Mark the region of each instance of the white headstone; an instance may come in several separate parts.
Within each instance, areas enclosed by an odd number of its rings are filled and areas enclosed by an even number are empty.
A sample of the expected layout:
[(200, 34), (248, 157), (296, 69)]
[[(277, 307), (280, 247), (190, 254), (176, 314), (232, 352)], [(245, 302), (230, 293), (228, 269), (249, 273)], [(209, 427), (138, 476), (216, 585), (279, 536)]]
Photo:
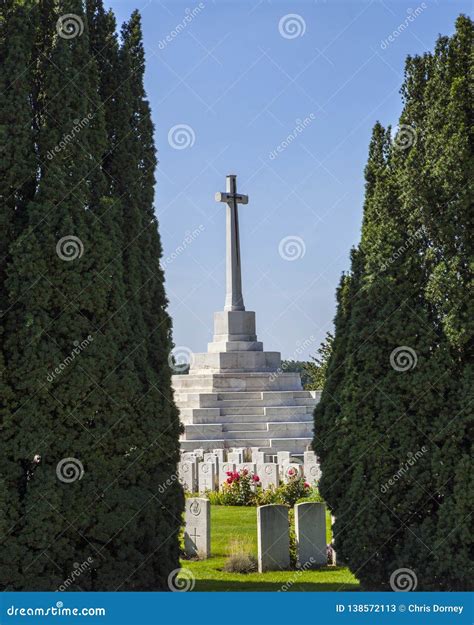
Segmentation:
[(241, 451), (233, 451), (228, 453), (228, 462), (233, 462), (231, 463), (239, 464), (243, 462), (243, 452)]
[(288, 482), (292, 478), (296, 476), (301, 477), (303, 476), (302, 466), (296, 463), (288, 463), (283, 466), (283, 481)]
[(321, 477), (321, 472), (318, 462), (314, 463), (309, 463), (304, 465), (304, 472), (306, 480), (309, 484), (313, 485), (318, 483)]
[(327, 564), (326, 525), (326, 507), (324, 503), (301, 503), (295, 505), (295, 526), (297, 549), (297, 562), (300, 567), (309, 568), (314, 568)]
[(195, 493), (197, 490), (197, 466), (195, 462), (183, 461), (178, 464), (178, 470), (179, 480), (185, 490), (190, 493)]
[(225, 462), (226, 460), (226, 450), (224, 449), (215, 449), (211, 452), (219, 459), (219, 463)]
[(194, 452), (185, 452), (181, 454), (181, 461), (189, 461), (196, 462), (197, 460), (197, 458)]
[(255, 463), (261, 463), (265, 462), (265, 455), (263, 451), (260, 451), (260, 448), (256, 447), (252, 447), (251, 450), (251, 461)]
[(290, 452), (284, 451), (280, 451), (278, 452), (277, 453), (277, 461), (279, 465), (281, 465), (286, 464), (290, 462)]
[(198, 556), (202, 558), (208, 558), (210, 555), (210, 503), (208, 499), (200, 498), (186, 498), (185, 521), (184, 544), (186, 555), (191, 557)]
[(206, 491), (215, 491), (216, 487), (216, 468), (214, 463), (210, 462), (201, 462), (198, 466), (199, 492), (202, 493)]
[(289, 546), (289, 532), (288, 507), (283, 505), (266, 505), (257, 508), (258, 563), (258, 571), (262, 572), (270, 570), (283, 570), (288, 569), (290, 565)]
[(279, 484), (279, 473), (278, 464), (274, 463), (262, 463), (257, 465), (257, 475), (259, 476), (261, 485), (264, 490), (272, 486), (276, 488)]
[(228, 475), (227, 477), (227, 472), (234, 472), (236, 469), (236, 465), (233, 463), (229, 462), (225, 462), (220, 465), (219, 470), (219, 488), (221, 488), (222, 484), (227, 481)]
[(256, 465), (255, 463), (247, 462), (242, 462), (244, 463), (240, 463), (237, 467), (237, 471), (247, 470), (250, 473), (256, 473)]
[(214, 463), (216, 476), (218, 475), (219, 469), (219, 458), (212, 452), (206, 452), (208, 453), (204, 453), (203, 461), (206, 462), (210, 462)]

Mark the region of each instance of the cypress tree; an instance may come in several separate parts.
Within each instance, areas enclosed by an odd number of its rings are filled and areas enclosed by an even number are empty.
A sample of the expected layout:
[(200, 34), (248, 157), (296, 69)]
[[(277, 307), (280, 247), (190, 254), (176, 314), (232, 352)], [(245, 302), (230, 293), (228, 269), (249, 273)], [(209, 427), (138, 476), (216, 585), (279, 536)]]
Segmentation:
[[(352, 266), (353, 291), (349, 306), (339, 300), (334, 348), (325, 389), (315, 413), (315, 448), (323, 460), (321, 490), (336, 514), (336, 548), (367, 589), (396, 588), (399, 569), (410, 568), (413, 588), (455, 590), (468, 589), (470, 536), (468, 522), (470, 464), (466, 391), (471, 374), (469, 344), (473, 336), (468, 320), (468, 267), (473, 257), (467, 230), (470, 222), (468, 172), (473, 159), (467, 121), (470, 112), (467, 85), (472, 24), (467, 18), (459, 18), (455, 36), (439, 40), (435, 54), (408, 59), (403, 89), (404, 109), (400, 119), (400, 130), (393, 141), (380, 124), (375, 125), (366, 172), (366, 196), (361, 242)], [(444, 293), (454, 291), (454, 297), (448, 305)], [(441, 124), (445, 109), (451, 112)], [(446, 551), (455, 547), (456, 557)]]
[[(42, 54), (28, 88), (33, 102), (34, 160), (35, 182), (32, 196), (26, 202), (22, 226), (9, 245), (4, 284), (10, 308), (4, 318), (4, 347), (9, 387), (2, 425), (2, 463), (9, 488), (13, 490), (15, 526), (7, 535), (0, 548), (2, 562), (11, 559), (2, 587), (20, 590), (55, 590), (70, 578), (77, 563), (87, 563), (87, 569), (67, 587), (71, 590), (149, 590), (166, 588), (168, 573), (179, 566), (177, 536), (183, 495), (174, 478), (178, 451), (178, 419), (171, 392), (168, 356), (171, 326), (166, 310), (162, 271), (155, 271), (150, 293), (140, 266), (140, 249), (134, 248), (133, 263), (139, 270), (128, 276), (130, 264), (125, 252), (130, 243), (128, 200), (119, 189), (121, 170), (116, 164), (117, 183), (110, 173), (118, 156), (119, 137), (135, 150), (133, 190), (139, 188), (140, 149), (143, 137), (135, 125), (138, 96), (132, 97), (131, 76), (122, 72), (130, 53), (118, 48), (112, 15), (104, 12), (100, 3), (89, 3), (85, 14), (81, 0), (45, 0), (37, 4), (38, 18), (35, 41)], [(152, 215), (153, 171), (131, 209), (138, 227)], [(80, 33), (71, 38), (56, 33), (58, 19), (66, 14), (78, 15)], [(154, 234), (146, 240), (145, 261), (153, 257), (157, 266), (161, 252), (156, 221)], [(127, 88), (107, 90), (107, 81), (116, 69)], [(153, 146), (151, 122), (145, 149)], [(111, 122), (117, 109), (125, 114)], [(107, 64), (100, 54), (109, 53)]]

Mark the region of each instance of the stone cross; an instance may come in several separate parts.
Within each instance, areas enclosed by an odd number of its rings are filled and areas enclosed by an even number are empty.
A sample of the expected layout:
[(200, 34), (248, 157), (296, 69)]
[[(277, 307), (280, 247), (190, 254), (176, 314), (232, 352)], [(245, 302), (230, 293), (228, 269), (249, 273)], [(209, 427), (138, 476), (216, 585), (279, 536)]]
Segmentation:
[(215, 196), (216, 201), (227, 203), (226, 230), (226, 297), (224, 310), (229, 311), (245, 311), (242, 293), (241, 276), (241, 268), (240, 245), (238, 215), (238, 204), (248, 204), (248, 196), (237, 193), (236, 175), (228, 175), (226, 178), (226, 193), (218, 192)]

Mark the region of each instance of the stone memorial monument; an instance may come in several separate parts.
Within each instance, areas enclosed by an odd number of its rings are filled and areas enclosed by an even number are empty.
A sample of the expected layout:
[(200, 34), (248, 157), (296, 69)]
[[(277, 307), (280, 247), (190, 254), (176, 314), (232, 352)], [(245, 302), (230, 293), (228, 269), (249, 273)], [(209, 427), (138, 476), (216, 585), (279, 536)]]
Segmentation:
[[(216, 193), (216, 200), (226, 205), (226, 293), (224, 310), (214, 313), (214, 335), (206, 353), (196, 353), (192, 355), (189, 374), (172, 376), (175, 396), (184, 427), (181, 443), (182, 451), (206, 450), (241, 447), (246, 448), (257, 447), (267, 455), (283, 450), (302, 456), (311, 442), (313, 425), (312, 413), (320, 395), (315, 391), (303, 391), (299, 373), (283, 371), (280, 353), (273, 351), (264, 351), (262, 342), (257, 339), (255, 312), (245, 310), (242, 288), (238, 209), (238, 204), (248, 204), (248, 196), (237, 193), (236, 175), (228, 175), (225, 193)], [(229, 461), (239, 463), (239, 458), (228, 457)]]

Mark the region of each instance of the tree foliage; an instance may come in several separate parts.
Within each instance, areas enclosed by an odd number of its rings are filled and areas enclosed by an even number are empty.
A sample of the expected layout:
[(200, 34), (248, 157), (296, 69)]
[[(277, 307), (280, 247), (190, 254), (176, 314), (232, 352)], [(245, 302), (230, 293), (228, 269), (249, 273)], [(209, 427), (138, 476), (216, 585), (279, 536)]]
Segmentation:
[(412, 584), (421, 590), (468, 590), (472, 575), (472, 525), (470, 521), (474, 491), (472, 481), (473, 298), (473, 206), (472, 65), (473, 23), (468, 17), (459, 16), (453, 36), (439, 38), (433, 53), (407, 59), (402, 94), (404, 105), (397, 133), (375, 124), (365, 173), (366, 187), (361, 243), (352, 254), (351, 272), (343, 277), (338, 291), (334, 343), (320, 404), (316, 407), (314, 447), (322, 461), (321, 492), (335, 513), (336, 548), (342, 561), (346, 561), (366, 589), (388, 590), (397, 586), (400, 568), (411, 569)]
[[(153, 205), (154, 170), (156, 163), (151, 116), (143, 86), (144, 59), (139, 15), (134, 13), (117, 38), (113, 14), (105, 12), (101, 0), (6, 0), (0, 25), (0, 46), (6, 57), (0, 71), (2, 87), (1, 117), (1, 215), (5, 225), (0, 234), (0, 289), (4, 305), (1, 321), (0, 383), (1, 387), (0, 498), (10, 505), (0, 513), (2, 588), (12, 590), (54, 590), (70, 578), (76, 563), (91, 562), (68, 590), (151, 590), (167, 588), (168, 573), (178, 566), (178, 532), (183, 501), (181, 489), (174, 477), (179, 453), (179, 419), (172, 397), (169, 358), (171, 327), (160, 261), (162, 250)], [(62, 36), (58, 24), (65, 14), (77, 17), (75, 36)]]

